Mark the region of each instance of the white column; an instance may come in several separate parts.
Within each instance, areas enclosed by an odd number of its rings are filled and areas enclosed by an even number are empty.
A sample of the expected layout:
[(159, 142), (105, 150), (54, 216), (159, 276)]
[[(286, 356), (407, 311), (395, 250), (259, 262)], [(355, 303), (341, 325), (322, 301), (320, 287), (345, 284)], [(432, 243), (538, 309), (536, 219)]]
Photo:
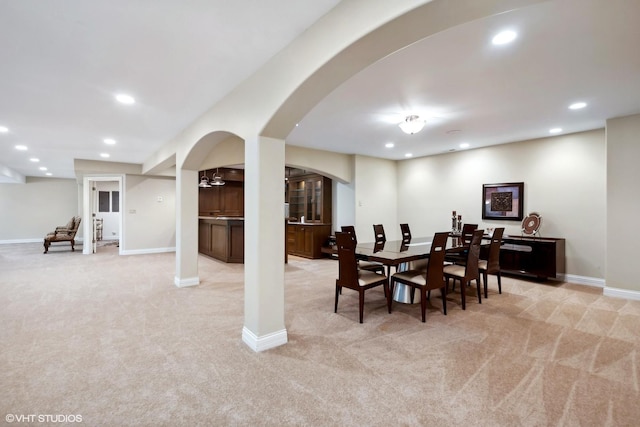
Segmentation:
[(176, 273), (174, 282), (176, 286), (181, 287), (199, 285), (198, 266), (198, 171), (179, 169), (176, 172)]
[(285, 236), (284, 213), (284, 186), (285, 142), (281, 140), (256, 136), (245, 141), (245, 293), (243, 341), (255, 351), (261, 351), (287, 343), (287, 334), (284, 321), (284, 248)]

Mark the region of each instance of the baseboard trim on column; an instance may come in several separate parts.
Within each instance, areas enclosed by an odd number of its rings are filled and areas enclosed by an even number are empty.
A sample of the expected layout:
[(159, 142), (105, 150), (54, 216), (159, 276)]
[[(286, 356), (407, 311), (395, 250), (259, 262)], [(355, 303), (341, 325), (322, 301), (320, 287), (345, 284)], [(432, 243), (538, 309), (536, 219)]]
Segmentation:
[(612, 297), (621, 298), (629, 300), (640, 300), (640, 291), (631, 290), (616, 288), (608, 287), (604, 287), (603, 295)]
[(199, 277), (195, 277), (183, 279), (181, 279), (176, 276), (174, 279), (174, 284), (178, 287), (187, 287), (199, 285)]
[(286, 344), (288, 340), (286, 328), (260, 337), (257, 336), (245, 326), (243, 327), (242, 338), (243, 342), (256, 352), (259, 352), (282, 345)]

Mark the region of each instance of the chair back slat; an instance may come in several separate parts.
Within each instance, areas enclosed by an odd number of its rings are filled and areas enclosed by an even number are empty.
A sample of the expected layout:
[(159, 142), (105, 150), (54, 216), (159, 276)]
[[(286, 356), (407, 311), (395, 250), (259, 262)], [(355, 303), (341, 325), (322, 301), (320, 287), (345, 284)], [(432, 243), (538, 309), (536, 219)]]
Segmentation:
[(407, 223), (402, 223), (404, 224), (400, 224), (402, 240), (404, 242), (409, 242), (411, 239), (411, 234), (409, 226)]
[(500, 270), (500, 250), (504, 228), (496, 228), (493, 232), (491, 239), (491, 242), (489, 250), (489, 255), (487, 261), (487, 272), (492, 274)]
[(426, 283), (427, 289), (438, 289), (443, 287), (444, 278), (443, 271), (447, 240), (449, 236), (449, 232), (435, 233), (431, 246), (427, 270), (426, 273)]
[(374, 224), (373, 226), (374, 232), (375, 242), (384, 242), (386, 241), (386, 237), (383, 225), (381, 224)]
[(337, 284), (344, 287), (355, 289), (357, 289), (358, 283), (357, 263), (355, 253), (356, 242), (354, 237), (350, 234), (345, 232), (336, 232), (336, 239), (337, 251), (339, 266), (339, 274)]
[(464, 281), (477, 280), (479, 279), (479, 272), (478, 265), (480, 250), (480, 246), (484, 231), (482, 230), (477, 230), (473, 232), (467, 255), (465, 274)]

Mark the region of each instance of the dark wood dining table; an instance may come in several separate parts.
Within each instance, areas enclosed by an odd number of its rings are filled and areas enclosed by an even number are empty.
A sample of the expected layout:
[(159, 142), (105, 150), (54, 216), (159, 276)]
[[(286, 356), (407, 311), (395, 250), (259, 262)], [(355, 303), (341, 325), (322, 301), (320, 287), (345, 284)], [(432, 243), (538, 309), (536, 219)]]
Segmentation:
[[(356, 247), (356, 256), (360, 259), (370, 261), (379, 262), (387, 267), (387, 276), (391, 278), (391, 268), (395, 267), (396, 271), (403, 271), (407, 269), (409, 262), (418, 260), (428, 258), (431, 248), (433, 237), (423, 237), (413, 238), (407, 241), (400, 240), (375, 243), (358, 243)], [(393, 297), (395, 301), (403, 303), (410, 303), (409, 287), (397, 282)], [(452, 234), (448, 240), (446, 252), (450, 254), (461, 253), (464, 249), (460, 237)], [(418, 294), (413, 303), (420, 302)]]

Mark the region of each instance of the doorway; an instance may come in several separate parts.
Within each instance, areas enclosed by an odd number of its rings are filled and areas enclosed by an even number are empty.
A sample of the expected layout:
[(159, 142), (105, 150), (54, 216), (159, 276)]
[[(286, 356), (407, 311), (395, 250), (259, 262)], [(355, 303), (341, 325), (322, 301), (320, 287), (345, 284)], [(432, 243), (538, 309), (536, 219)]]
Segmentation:
[(90, 219), (85, 222), (83, 230), (84, 235), (83, 254), (95, 254), (104, 246), (117, 246), (119, 255), (122, 250), (121, 240), (122, 236), (122, 177), (118, 176), (106, 176), (102, 177), (84, 177), (84, 191), (83, 216)]

